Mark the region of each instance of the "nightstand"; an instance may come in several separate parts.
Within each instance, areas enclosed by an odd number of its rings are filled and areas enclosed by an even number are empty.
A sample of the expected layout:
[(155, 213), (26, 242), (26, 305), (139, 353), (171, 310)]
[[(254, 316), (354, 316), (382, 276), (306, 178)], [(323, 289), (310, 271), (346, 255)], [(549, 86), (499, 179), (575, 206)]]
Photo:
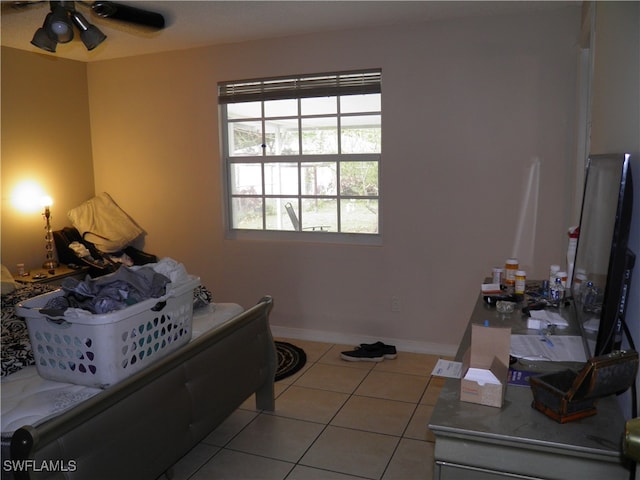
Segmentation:
[(55, 273), (50, 273), (45, 269), (32, 269), (27, 276), (22, 276), (15, 274), (13, 276), (15, 281), (21, 283), (47, 283), (59, 286), (64, 278), (71, 277), (81, 280), (84, 278), (89, 271), (89, 267), (81, 267), (73, 269), (65, 265), (61, 265), (55, 269)]

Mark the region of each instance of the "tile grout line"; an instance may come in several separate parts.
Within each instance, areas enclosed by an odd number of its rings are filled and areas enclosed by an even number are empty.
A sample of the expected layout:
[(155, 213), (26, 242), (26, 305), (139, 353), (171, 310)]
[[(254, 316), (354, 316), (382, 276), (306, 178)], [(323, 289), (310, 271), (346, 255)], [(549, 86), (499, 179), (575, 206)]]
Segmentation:
[[(401, 442), (405, 435), (413, 417), (419, 408), (420, 402), (428, 388), (431, 379), (430, 377), (416, 402), (399, 401), (413, 405), (413, 409), (408, 421), (400, 435), (385, 434), (377, 432), (371, 432), (367, 430), (363, 430), (347, 427), (341, 427), (337, 426), (333, 427), (370, 433), (376, 433), (387, 436), (392, 437), (397, 439), (395, 446), (378, 480), (381, 480), (388, 469), (399, 447)], [(366, 374), (354, 388), (341, 406), (329, 420), (324, 425), (323, 429), (300, 457), (295, 465), (307, 466), (299, 463), (302, 459), (315, 444), (320, 437), (327, 429), (342, 410), (353, 397), (359, 396), (369, 398), (380, 398), (366, 395), (355, 395), (358, 389), (375, 370), (378, 363), (368, 370)], [(314, 365), (319, 364), (321, 359), (336, 345), (332, 345), (317, 361), (313, 362)], [(395, 374), (400, 372), (386, 371), (382, 369), (380, 371), (386, 373)], [(285, 478), (285, 480), (291, 473), (290, 471)], [(295, 384), (295, 382), (287, 387), (287, 388)], [(335, 472), (343, 474), (345, 472)], [(317, 467), (308, 467), (312, 469)]]
[[(369, 368), (367, 373), (353, 389), (342, 404), (328, 421), (324, 423), (322, 429), (314, 440), (302, 454), (296, 462), (294, 467), (285, 477), (286, 480), (294, 469), (298, 465), (310, 468), (315, 468), (317, 467), (312, 467), (299, 463), (316, 443), (318, 440), (331, 424), (331, 423), (354, 395), (357, 390), (362, 384), (373, 370), (373, 368)], [(319, 364), (321, 359), (336, 345), (332, 345), (317, 361), (313, 362), (313, 366)], [(335, 472), (336, 473), (345, 474), (344, 472)], [(364, 479), (369, 477), (360, 477)], [(309, 368), (305, 374), (311, 369)], [(333, 470), (326, 470), (329, 471), (334, 472)], [(295, 383), (288, 386), (290, 386), (295, 384)]]
[[(251, 425), (262, 415), (273, 415), (277, 416), (276, 411), (270, 412), (263, 410), (246, 410), (257, 413), (254, 417), (219, 447), (211, 444), (207, 444), (219, 449), (186, 478), (191, 480), (208, 463), (224, 451), (238, 452), (263, 458), (281, 461), (292, 466), (283, 478), (288, 479), (297, 466), (342, 474), (346, 473), (320, 467), (314, 467), (300, 463), (303, 458), (313, 447), (335, 419), (350, 401), (355, 397), (380, 398), (375, 396), (363, 395), (356, 395), (357, 391), (376, 369), (377, 364), (366, 370), (366, 373), (350, 392), (335, 392), (347, 395), (344, 401), (332, 416), (325, 422), (316, 422), (284, 416), (281, 418), (288, 418), (322, 425), (322, 429), (310, 444), (295, 462), (286, 461), (263, 455), (249, 453), (229, 448), (230, 443), (235, 439)], [(409, 403), (414, 406), (407, 422), (400, 435), (379, 433), (398, 440), (379, 478), (374, 480), (381, 480), (387, 472), (400, 445), (405, 436), (418, 409), (434, 377), (430, 376), (416, 402), (399, 400), (404, 403)], [(325, 351), (320, 354), (316, 360), (310, 363), (309, 367), (292, 381), (292, 383), (286, 384), (276, 398), (280, 397), (301, 379), (316, 365), (331, 365), (336, 366), (335, 362), (322, 363), (322, 359), (337, 345), (332, 343)], [(373, 433), (368, 430), (363, 430), (356, 428), (333, 426), (337, 428)], [(381, 369), (378, 371), (393, 374), (402, 374), (402, 372), (388, 371)], [(304, 388), (324, 390), (320, 388), (303, 386), (299, 385), (298, 388)], [(349, 474), (360, 478), (369, 479), (360, 475)], [(354, 368), (344, 365), (343, 367)]]
[[(433, 377), (427, 374), (428, 379), (419, 396), (417, 402), (401, 401), (413, 405), (413, 409), (408, 421), (400, 435), (382, 434), (392, 437), (397, 438), (397, 442), (378, 480), (382, 479), (387, 471), (409, 427), (414, 416), (419, 409), (420, 403), (427, 391)], [(366, 380), (381, 362), (379, 362), (368, 369), (366, 374), (358, 384), (354, 388), (341, 406), (331, 418), (324, 426), (322, 430), (296, 462), (295, 465), (307, 466), (299, 463), (321, 436), (327, 429), (349, 401), (355, 396), (358, 389)], [(333, 345), (312, 364), (322, 364), (321, 361), (335, 345)], [(381, 373), (410, 375), (405, 373), (390, 371), (386, 371), (380, 368)], [(366, 432), (370, 431), (344, 427), (336, 427), (334, 428), (341, 428)], [(310, 366), (296, 381), (296, 382), (312, 368)], [(370, 398), (379, 398), (373, 396), (363, 395), (358, 396)], [(294, 469), (292, 469), (285, 477), (286, 480)], [(295, 382), (286, 387), (294, 386)], [(336, 365), (331, 362), (326, 365)], [(318, 388), (316, 387), (304, 387), (307, 388)], [(348, 368), (355, 368), (353, 367), (344, 366)], [(420, 377), (422, 375), (413, 375)], [(345, 472), (336, 472), (340, 474)]]
[(420, 402), (424, 396), (428, 388), (432, 378), (429, 378), (418, 400), (414, 405), (413, 411), (409, 418), (409, 420), (405, 426), (403, 430), (399, 440), (394, 449), (384, 469), (380, 479), (382, 479), (389, 468), (399, 447), (402, 442), (409, 427), (414, 416), (418, 410), (420, 405)]

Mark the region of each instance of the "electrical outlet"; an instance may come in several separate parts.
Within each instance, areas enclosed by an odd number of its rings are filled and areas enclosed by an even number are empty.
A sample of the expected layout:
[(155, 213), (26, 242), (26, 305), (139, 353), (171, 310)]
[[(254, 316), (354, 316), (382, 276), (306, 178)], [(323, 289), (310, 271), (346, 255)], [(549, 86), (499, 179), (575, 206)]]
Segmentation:
[(400, 298), (396, 296), (392, 296), (391, 299), (391, 311), (394, 312), (400, 312), (401, 310), (401, 305)]

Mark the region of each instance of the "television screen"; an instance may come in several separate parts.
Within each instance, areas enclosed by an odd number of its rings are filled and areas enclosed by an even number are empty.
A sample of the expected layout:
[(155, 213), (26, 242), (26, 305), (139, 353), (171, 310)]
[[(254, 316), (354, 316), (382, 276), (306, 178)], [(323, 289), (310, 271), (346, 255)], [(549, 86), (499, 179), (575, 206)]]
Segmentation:
[(577, 318), (583, 327), (591, 355), (600, 356), (620, 348), (626, 303), (635, 256), (627, 247), (631, 223), (633, 196), (633, 189), (629, 154), (624, 154), (591, 155), (588, 159), (573, 279), (580, 279), (579, 288), (574, 280), (573, 294)]

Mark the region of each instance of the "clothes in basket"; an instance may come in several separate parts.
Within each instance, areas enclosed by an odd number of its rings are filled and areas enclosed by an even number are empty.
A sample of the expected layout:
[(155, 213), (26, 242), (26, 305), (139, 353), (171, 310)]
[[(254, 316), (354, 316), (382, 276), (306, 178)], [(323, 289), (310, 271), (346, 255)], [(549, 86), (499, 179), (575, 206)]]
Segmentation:
[(142, 267), (136, 270), (122, 265), (118, 270), (110, 274), (96, 278), (88, 277), (82, 281), (72, 278), (66, 278), (62, 283), (61, 287), (65, 292), (64, 296), (55, 297), (48, 302), (43, 313), (51, 315), (63, 315), (66, 308), (81, 308), (96, 314), (108, 313), (113, 311), (122, 309), (150, 298), (158, 298), (165, 294), (167, 284), (171, 282), (165, 275), (158, 273), (150, 267)]

